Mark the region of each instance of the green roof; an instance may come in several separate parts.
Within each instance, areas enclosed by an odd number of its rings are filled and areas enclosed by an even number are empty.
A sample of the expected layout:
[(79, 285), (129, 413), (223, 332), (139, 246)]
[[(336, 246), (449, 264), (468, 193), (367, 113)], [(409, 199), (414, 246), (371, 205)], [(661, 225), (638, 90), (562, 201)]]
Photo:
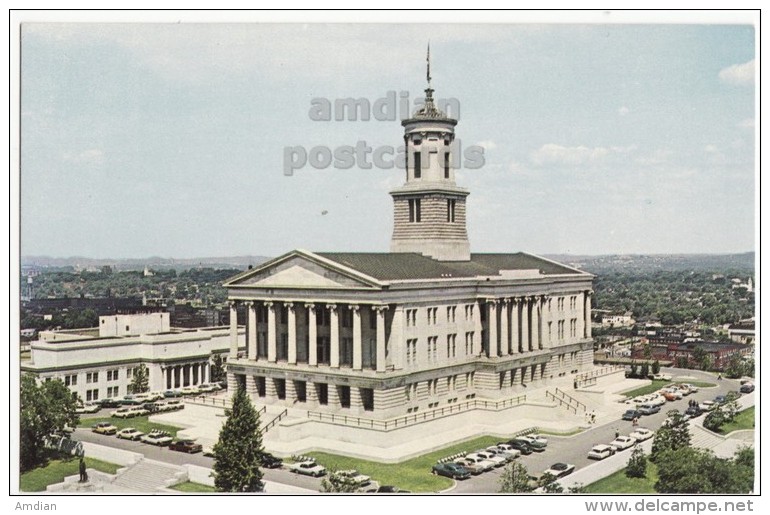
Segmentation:
[(543, 275), (568, 274), (580, 275), (584, 272), (532, 255), (523, 253), (507, 254), (472, 254), (470, 261), (439, 261), (417, 253), (357, 253), (315, 252), (314, 254), (348, 267), (378, 280), (388, 281), (393, 280), (409, 280), (455, 278), (470, 278), (480, 276), (491, 276), (500, 275), (501, 270), (525, 270), (538, 269)]

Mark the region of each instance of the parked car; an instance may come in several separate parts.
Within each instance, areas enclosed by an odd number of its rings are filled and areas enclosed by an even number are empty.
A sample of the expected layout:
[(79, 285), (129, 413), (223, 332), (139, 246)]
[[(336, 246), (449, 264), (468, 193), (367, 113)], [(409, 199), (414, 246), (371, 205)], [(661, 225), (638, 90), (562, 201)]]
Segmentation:
[(639, 406), (638, 411), (643, 415), (651, 415), (660, 412), (660, 406), (652, 404), (643, 404)]
[(401, 489), (395, 486), (389, 485), (385, 485), (377, 488), (373, 493), (411, 493), (411, 491)]
[(102, 407), (98, 403), (90, 402), (86, 402), (86, 403), (76, 408), (76, 413), (81, 414), (92, 414), (98, 412)]
[(100, 422), (92, 425), (92, 431), (98, 434), (111, 435), (116, 435), (118, 428), (109, 422)]
[(171, 390), (171, 389), (163, 392), (164, 399), (165, 398), (171, 398), (182, 397), (183, 395), (180, 391), (176, 390)]
[(122, 405), (130, 406), (131, 405), (140, 405), (147, 401), (144, 397), (140, 397), (136, 395), (129, 394), (123, 397), (120, 401)]
[(745, 383), (740, 386), (740, 392), (745, 393), (752, 393), (755, 389), (755, 385), (752, 383)]
[(525, 441), (518, 439), (512, 439), (506, 443), (513, 448), (519, 451), (524, 455), (530, 455), (533, 451), (532, 447)]
[(514, 459), (520, 457), (522, 453), (518, 449), (514, 449), (511, 445), (504, 443), (500, 443), (496, 446), (502, 453), (510, 455)]
[(714, 398), (714, 403), (718, 404), (716, 405), (721, 405), (727, 403), (728, 401), (727, 396), (723, 395), (719, 395)]
[(670, 381), (672, 378), (672, 376), (667, 374), (659, 373), (651, 376), (652, 379), (657, 380), (666, 381)]
[(478, 454), (471, 453), (465, 456), (465, 460), (469, 462), (473, 462), (477, 464), (481, 467), (483, 472), (491, 470), (498, 464), (486, 458), (486, 455), (483, 456)]
[(677, 389), (671, 388), (667, 388), (669, 389), (662, 390), (661, 393), (666, 399), (668, 401), (675, 401), (683, 398), (682, 392)]
[(575, 465), (560, 462), (554, 464), (548, 469), (543, 472), (543, 474), (549, 474), (553, 476), (558, 479), (570, 474), (575, 470)]
[(634, 446), (637, 442), (635, 438), (628, 436), (619, 436), (612, 441), (609, 445), (613, 447), (618, 451), (624, 450)]
[(665, 405), (667, 401), (665, 397), (664, 396), (659, 394), (656, 394), (649, 397), (647, 402), (654, 405), (661, 406)]
[(319, 465), (313, 460), (308, 460), (287, 465), (289, 471), (298, 474), (319, 477), (326, 474), (326, 470), (323, 466)]
[(280, 468), (283, 464), (282, 459), (275, 456), (266, 452), (262, 454), (261, 461), (262, 466), (266, 468)]
[(694, 406), (689, 406), (685, 411), (685, 416), (689, 419), (696, 418), (703, 414), (704, 410), (702, 409), (697, 405), (692, 405)]
[(600, 444), (594, 446), (588, 453), (587, 457), (590, 459), (601, 460), (606, 458), (615, 454), (616, 451), (614, 447), (604, 444)]
[(187, 386), (180, 389), (182, 395), (197, 395), (200, 393), (199, 389), (195, 386)]
[(506, 463), (514, 460), (520, 453), (516, 452), (516, 454), (505, 452), (500, 449), (496, 446), (491, 446), (486, 448), (484, 452), (491, 453), (504, 459)]
[(691, 393), (696, 393), (699, 391), (698, 387), (690, 383), (685, 383), (681, 386), (684, 386), (688, 388)]
[(477, 462), (476, 460), (472, 459), (462, 458), (458, 458), (453, 462), (465, 468), (473, 475), (477, 475), (482, 473), (486, 471), (486, 463), (482, 464), (482, 460)]
[(353, 469), (351, 470), (345, 470), (337, 471), (337, 475), (343, 479), (347, 483), (349, 483), (357, 487), (363, 487), (368, 485), (371, 483), (371, 479), (369, 476), (359, 473), (357, 470)]
[(637, 410), (627, 410), (622, 416), (622, 420), (633, 421), (631, 420), (637, 419), (641, 417), (641, 413)]
[(482, 449), (480, 450), (474, 451), (473, 455), (474, 454), (493, 463), (495, 467), (500, 467), (505, 465), (508, 461), (506, 458), (491, 451)]
[(112, 412), (111, 416), (118, 418), (130, 418), (147, 415), (149, 412), (140, 406), (132, 406), (130, 407), (124, 407)]
[(705, 412), (706, 411), (710, 411), (714, 410), (717, 406), (717, 405), (714, 401), (708, 400), (707, 401), (703, 401), (699, 403), (699, 407)]
[(638, 442), (644, 441), (654, 436), (654, 431), (642, 427), (640, 427), (635, 429), (629, 436), (634, 439)]
[(193, 453), (202, 452), (202, 445), (196, 443), (192, 440), (179, 440), (169, 444), (169, 449), (171, 450), (183, 452), (188, 453)]
[(218, 386), (212, 385), (214, 384), (205, 383), (203, 384), (198, 385), (198, 389), (200, 393), (209, 393), (214, 392), (219, 390)]
[(451, 478), (457, 480), (467, 479), (471, 476), (471, 472), (460, 464), (451, 462), (439, 463), (432, 467), (432, 473), (435, 475), (439, 475)]
[(145, 443), (153, 445), (162, 446), (168, 445), (174, 440), (169, 433), (165, 431), (156, 430), (152, 430), (147, 434), (145, 435), (139, 440)]
[(113, 398), (105, 398), (97, 401), (99, 405), (103, 408), (117, 408), (123, 406), (121, 399)]
[(144, 433), (134, 428), (128, 427), (130, 428), (125, 428), (118, 431), (116, 435), (120, 439), (125, 439), (129, 440), (136, 441), (140, 440)]
[(518, 437), (518, 439), (524, 441), (531, 447), (533, 451), (538, 452), (543, 452), (547, 446), (548, 442), (546, 438), (538, 435), (525, 435)]

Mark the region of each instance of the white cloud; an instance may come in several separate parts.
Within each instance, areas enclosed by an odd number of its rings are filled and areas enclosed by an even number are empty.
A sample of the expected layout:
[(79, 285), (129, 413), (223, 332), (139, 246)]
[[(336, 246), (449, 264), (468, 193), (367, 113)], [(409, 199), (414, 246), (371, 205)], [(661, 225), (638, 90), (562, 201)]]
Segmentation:
[(719, 73), (719, 77), (723, 82), (734, 85), (750, 85), (754, 83), (754, 75), (755, 63), (753, 58), (752, 60), (742, 64), (733, 65), (723, 69)]
[(618, 113), (620, 116), (624, 116), (628, 114), (630, 111), (629, 107), (623, 106), (619, 108)]
[(578, 165), (597, 164), (611, 157), (632, 152), (636, 149), (635, 145), (623, 147), (614, 146), (612, 147), (589, 147), (583, 146), (567, 147), (556, 144), (550, 143), (544, 145), (530, 154), (530, 159), (533, 164), (541, 166), (546, 165), (568, 165), (573, 166)]

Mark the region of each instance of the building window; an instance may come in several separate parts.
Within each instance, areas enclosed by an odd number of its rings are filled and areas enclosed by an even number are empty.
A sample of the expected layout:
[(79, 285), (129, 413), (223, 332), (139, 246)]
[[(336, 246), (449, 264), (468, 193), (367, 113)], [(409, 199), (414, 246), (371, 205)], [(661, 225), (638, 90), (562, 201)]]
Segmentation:
[[(450, 177), (450, 172), (449, 174), (450, 166), (450, 153), (445, 151), (444, 156), (444, 175), (445, 179), (449, 179)], [(453, 221), (455, 220), (450, 220)]]
[(133, 377), (134, 369), (135, 368), (127, 368), (126, 371), (126, 375), (127, 379), (131, 379)]
[(98, 372), (88, 372), (87, 375), (86, 382), (89, 383), (94, 383), (98, 382)]
[(437, 321), (437, 309), (438, 308), (435, 307), (431, 308), (427, 308), (427, 324), (430, 325), (436, 325)]
[(342, 386), (337, 386), (340, 405), (343, 408), (350, 408), (351, 403), (350, 401), (351, 397), (350, 386), (344, 385), (340, 385)]
[(294, 381), (294, 385), (296, 394), (296, 398), (297, 402), (306, 402), (306, 381)]
[(407, 344), (406, 355), (406, 360), (407, 364), (417, 364), (417, 339), (410, 339), (405, 343)]
[(315, 383), (316, 391), (318, 397), (318, 401), (320, 405), (328, 405), (328, 384), (324, 383)]
[(417, 222), (421, 222), (421, 199), (409, 199), (409, 222), (415, 223)]
[(448, 199), (447, 202), (447, 222), (451, 223), (455, 222), (455, 212), (456, 200), (452, 199)]
[(266, 397), (266, 378), (263, 376), (255, 376), (254, 379), (258, 396), (259, 397)]
[(447, 337), (447, 358), (456, 358), (456, 334), (448, 334)]
[(473, 342), (474, 332), (466, 332), (465, 335), (465, 352), (466, 356), (474, 354), (474, 346)]
[(407, 309), (406, 312), (406, 326), (409, 327), (415, 327), (416, 325), (416, 320), (417, 310), (415, 309)]
[[(114, 369), (112, 370), (108, 370), (107, 373), (107, 381), (114, 381), (118, 380), (118, 374), (119, 370), (118, 369)], [(109, 394), (107, 395), (111, 397)]]
[(95, 401), (99, 399), (98, 389), (92, 389), (86, 391), (86, 401)]
[(455, 323), (456, 321), (456, 306), (448, 306), (447, 309), (447, 322), (450, 323)]
[(428, 362), (433, 363), (437, 362), (437, 342), (438, 336), (430, 336), (427, 340), (427, 354)]
[(113, 387), (108, 387), (107, 390), (107, 397), (110, 398), (114, 398), (119, 396), (119, 389), (118, 385)]
[(281, 400), (286, 400), (286, 379), (273, 379), (277, 397)]
[(77, 384), (77, 375), (65, 375), (64, 380), (65, 387), (66, 386), (76, 386)]
[(466, 373), (466, 384), (468, 388), (473, 388), (474, 386), (475, 373), (473, 372), (470, 372)]
[(417, 179), (421, 178), (421, 152), (415, 152), (414, 155), (414, 175), (415, 179)]
[(467, 304), (469, 305), (465, 305), (465, 321), (469, 321), (473, 320), (474, 310), (474, 305), (472, 304)]
[(374, 398), (373, 389), (369, 388), (361, 388), (359, 390), (361, 398), (364, 411), (374, 411)]

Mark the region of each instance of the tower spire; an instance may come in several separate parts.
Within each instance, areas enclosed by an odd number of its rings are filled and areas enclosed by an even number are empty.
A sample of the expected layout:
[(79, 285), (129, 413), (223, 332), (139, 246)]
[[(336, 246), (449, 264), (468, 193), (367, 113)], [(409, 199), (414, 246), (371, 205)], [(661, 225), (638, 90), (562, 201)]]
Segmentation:
[(431, 86), (430, 63), (430, 42), (428, 42), (427, 49), (427, 55), (426, 59), (427, 63), (427, 81), (428, 87), (430, 90)]

